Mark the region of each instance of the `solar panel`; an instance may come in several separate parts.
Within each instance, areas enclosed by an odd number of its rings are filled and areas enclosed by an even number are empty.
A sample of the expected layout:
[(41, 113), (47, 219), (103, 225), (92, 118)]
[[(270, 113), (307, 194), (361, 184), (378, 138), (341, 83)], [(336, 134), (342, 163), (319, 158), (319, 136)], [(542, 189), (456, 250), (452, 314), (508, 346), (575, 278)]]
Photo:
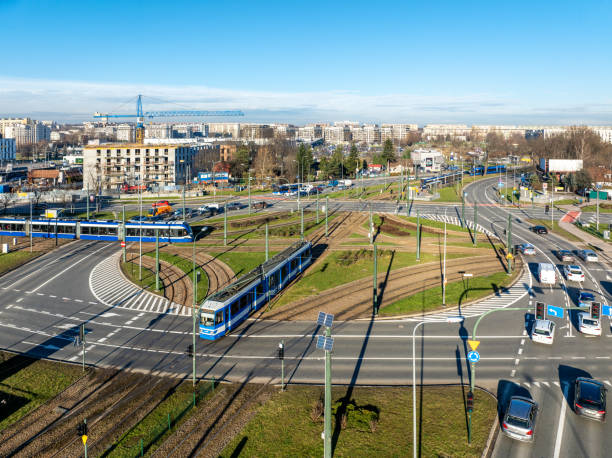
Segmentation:
[(318, 349), (322, 349), (326, 351), (332, 351), (334, 338), (323, 336), (318, 336), (317, 339), (316, 346)]
[(334, 315), (325, 313), (326, 312), (319, 312), (317, 320), (317, 324), (321, 326), (332, 327), (332, 326)]

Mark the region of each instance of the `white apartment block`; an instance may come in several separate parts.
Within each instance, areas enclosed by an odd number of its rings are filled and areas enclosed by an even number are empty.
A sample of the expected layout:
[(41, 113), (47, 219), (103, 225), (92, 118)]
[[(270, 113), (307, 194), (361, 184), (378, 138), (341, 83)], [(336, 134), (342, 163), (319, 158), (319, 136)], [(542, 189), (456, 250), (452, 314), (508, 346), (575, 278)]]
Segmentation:
[(208, 123), (208, 131), (211, 136), (217, 135), (224, 136), (228, 135), (235, 139), (240, 137), (240, 131), (241, 127), (240, 123)]
[(309, 126), (299, 127), (297, 135), (299, 140), (307, 142), (311, 142), (323, 137), (323, 130), (322, 126), (316, 125), (307, 125)]
[(0, 138), (0, 161), (12, 161), (16, 159), (16, 143), (14, 139), (10, 138)]
[(335, 144), (347, 142), (351, 141), (351, 132), (349, 126), (328, 126), (323, 129), (323, 135), (325, 142)]
[(29, 124), (24, 124), (20, 123), (11, 125), (4, 126), (4, 137), (14, 139), (17, 146), (28, 144), (36, 143), (40, 141), (50, 141), (50, 128), (38, 122), (35, 121)]
[(608, 143), (612, 143), (612, 126), (590, 126), (589, 128), (595, 132), (596, 134), (600, 136), (601, 140)]
[(204, 146), (173, 144), (146, 145), (130, 143), (128, 144), (114, 144), (88, 145), (83, 148), (83, 182), (84, 188), (108, 190), (117, 190), (124, 182), (137, 183), (141, 182), (148, 185), (164, 187), (173, 186), (184, 181), (187, 173), (193, 173), (193, 163), (195, 155)]
[(423, 129), (423, 137), (428, 140), (433, 138), (440, 137), (445, 137), (450, 136), (450, 138), (456, 138), (464, 140), (469, 136), (471, 129), (467, 125), (461, 124), (427, 124)]
[(145, 138), (167, 139), (171, 138), (172, 134), (172, 126), (169, 124), (150, 124), (145, 126)]
[(117, 125), (116, 134), (117, 141), (129, 142), (133, 142), (135, 137), (135, 126), (128, 124), (122, 124), (118, 126)]

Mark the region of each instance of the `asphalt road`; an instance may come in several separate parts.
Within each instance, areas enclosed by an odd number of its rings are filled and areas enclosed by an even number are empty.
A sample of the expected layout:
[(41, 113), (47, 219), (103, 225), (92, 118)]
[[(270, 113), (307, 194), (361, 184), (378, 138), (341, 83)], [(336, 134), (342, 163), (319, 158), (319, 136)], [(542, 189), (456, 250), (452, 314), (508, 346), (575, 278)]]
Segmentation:
[[(81, 362), (81, 348), (73, 345), (80, 323), (87, 323), (86, 363), (136, 370), (188, 376), (191, 372), (191, 360), (185, 352), (191, 340), (192, 318), (105, 306), (99, 303), (89, 289), (90, 274), (94, 266), (118, 249), (117, 245), (79, 241), (64, 246), (0, 278), (0, 347), (36, 356), (74, 362)], [(557, 322), (555, 344), (549, 347), (532, 343), (527, 335), (533, 316), (533, 300), (564, 307), (574, 306), (579, 287), (592, 290), (608, 304), (612, 290), (608, 266), (603, 263), (583, 265), (587, 277), (583, 286), (562, 281), (553, 288), (540, 286), (533, 275), (525, 285), (525, 295), (511, 306), (525, 310), (504, 310), (485, 316), (479, 324), (477, 336), (481, 358), (476, 367), (475, 383), (497, 392), (503, 402), (514, 392), (531, 395), (541, 407), (534, 445), (521, 444), (501, 436), (494, 451), (495, 456), (604, 456), (611, 445), (610, 427), (576, 417), (571, 408), (571, 382), (578, 375), (589, 375), (610, 385), (612, 374), (610, 367), (611, 332), (609, 318), (604, 318), (604, 335), (592, 339), (579, 334), (572, 313)], [(197, 375), (229, 380), (280, 381), (280, 362), (275, 358), (278, 342), (285, 340), (286, 374), (291, 383), (321, 383), (323, 379), (324, 354), (315, 348), (315, 336), (322, 333), (313, 322), (267, 322), (249, 321), (237, 332), (213, 344), (197, 338)], [(418, 318), (409, 320), (339, 322), (334, 324), (333, 382), (339, 384), (410, 384), (412, 380), (412, 338)], [(478, 318), (470, 318), (460, 325), (434, 321), (444, 319), (442, 314), (425, 317), (429, 322), (416, 328), (415, 341), (417, 383), (467, 383), (472, 375), (466, 360), (468, 339)], [(476, 183), (468, 188), (466, 218), (472, 219), (471, 202), (478, 201), (478, 223), (505, 238), (503, 230), (511, 213), (513, 220), (513, 243), (532, 242), (539, 252), (527, 260), (532, 270), (538, 261), (559, 264), (551, 252), (559, 248), (575, 249), (572, 245), (553, 235), (540, 236), (529, 231), (525, 219), (536, 217), (541, 209), (498, 208), (495, 204), (495, 178)], [(363, 203), (335, 201), (329, 205), (343, 210), (366, 211), (370, 208)], [(423, 205), (429, 213), (460, 212), (460, 205)], [(376, 203), (376, 211), (395, 211), (395, 203)], [(278, 207), (295, 205), (295, 201), (278, 201)]]

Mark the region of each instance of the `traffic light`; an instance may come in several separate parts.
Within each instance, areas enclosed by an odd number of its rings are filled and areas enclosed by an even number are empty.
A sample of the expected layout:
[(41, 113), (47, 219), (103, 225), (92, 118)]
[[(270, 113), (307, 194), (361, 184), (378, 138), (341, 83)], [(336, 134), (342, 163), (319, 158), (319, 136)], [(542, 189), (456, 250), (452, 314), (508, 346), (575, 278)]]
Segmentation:
[(78, 436), (82, 436), (87, 435), (87, 425), (84, 421), (83, 423), (79, 423), (77, 426), (77, 434)]
[(85, 333), (85, 325), (83, 324), (81, 324), (79, 328), (79, 336), (81, 343), (84, 339)]
[(545, 213), (548, 214), (549, 210), (549, 205), (546, 205), (545, 208)]
[(541, 302), (536, 302), (536, 319), (539, 320), (544, 320), (545, 318), (545, 304)]
[(283, 343), (279, 343), (278, 348), (278, 358), (279, 360), (283, 360), (284, 358), (284, 345)]
[(591, 305), (591, 318), (594, 319), (599, 319), (601, 315), (601, 303), (597, 302), (592, 302)]
[(188, 356), (192, 357), (193, 355), (193, 345), (191, 344), (189, 344), (187, 348), (187, 352)]
[(471, 413), (472, 411), (473, 413), (474, 401), (474, 396), (472, 391), (469, 391), (467, 395), (467, 403), (466, 401), (467, 412)]

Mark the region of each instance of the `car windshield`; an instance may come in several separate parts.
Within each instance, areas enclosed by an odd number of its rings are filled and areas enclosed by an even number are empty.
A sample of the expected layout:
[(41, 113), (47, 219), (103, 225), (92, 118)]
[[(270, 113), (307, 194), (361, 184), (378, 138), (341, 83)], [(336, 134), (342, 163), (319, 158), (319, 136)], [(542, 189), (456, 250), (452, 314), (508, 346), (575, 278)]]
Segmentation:
[(550, 334), (551, 333), (547, 330), (543, 329), (535, 329), (535, 334), (546, 336), (549, 336)]
[(573, 274), (580, 274), (582, 273), (580, 269), (570, 269), (570, 272)]
[(602, 391), (600, 386), (596, 384), (588, 382), (581, 382), (579, 386), (579, 392), (578, 401), (595, 407), (599, 407), (603, 404), (604, 398), (604, 394)]
[(598, 321), (590, 318), (583, 318), (583, 324), (589, 326), (598, 326)]
[(594, 295), (590, 293), (581, 293), (580, 298), (582, 300), (594, 300)]

